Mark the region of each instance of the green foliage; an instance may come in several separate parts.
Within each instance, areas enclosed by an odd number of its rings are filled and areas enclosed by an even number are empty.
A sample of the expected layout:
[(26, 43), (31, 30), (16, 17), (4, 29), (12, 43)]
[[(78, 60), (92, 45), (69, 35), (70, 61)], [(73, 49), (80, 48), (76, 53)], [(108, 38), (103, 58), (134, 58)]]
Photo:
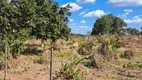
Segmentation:
[(82, 46), (78, 49), (78, 53), (81, 55), (87, 55), (91, 54), (95, 52), (94, 50), (96, 49), (94, 49), (96, 45), (93, 41), (91, 42), (81, 43), (83, 44), (79, 46)]
[[(67, 25), (68, 20), (67, 16), (69, 16), (72, 14), (69, 12), (69, 8), (71, 8), (69, 5), (65, 7), (60, 7), (60, 5), (56, 2), (51, 3), (51, 2), (43, 0), (13, 0), (10, 2), (5, 1), (7, 0), (1, 0), (0, 3), (1, 7), (0, 8), (0, 43), (3, 47), (4, 46), (7, 44), (11, 51), (15, 53), (19, 53), (21, 48), (22, 43), (17, 42), (15, 42), (19, 40), (23, 42), (29, 38), (30, 37), (35, 37), (35, 38), (44, 40), (51, 39), (53, 42), (59, 38), (64, 38), (68, 37), (71, 31), (71, 30)], [(10, 47), (11, 46), (13, 47)]]
[(131, 59), (134, 55), (134, 51), (131, 49), (129, 50), (125, 50), (123, 54), (120, 55), (120, 57), (127, 59)]
[(95, 66), (90, 62), (92, 61), (86, 61), (88, 62), (83, 62), (84, 66), (88, 67), (89, 68), (94, 68)]
[(46, 41), (42, 44), (42, 48), (47, 49), (49, 49), (51, 46), (50, 41)]
[(142, 68), (142, 64), (139, 64), (138, 66), (141, 70)]
[[(74, 60), (68, 63), (63, 64), (62, 62), (62, 67), (59, 72), (56, 72), (56, 77), (64, 80), (64, 79), (69, 80), (75, 79), (76, 80), (80, 80), (81, 79), (79, 75), (80, 75), (80, 69), (75, 70), (76, 66), (82, 61), (85, 59), (91, 58), (89, 57), (93, 55), (91, 55), (84, 57), (79, 59), (79, 58), (72, 59)], [(83, 75), (83, 74), (82, 73), (82, 75)], [(81, 75), (81, 77), (82, 77), (82, 76)]]
[(110, 51), (114, 51), (118, 48), (120, 48), (120, 46), (119, 41), (118, 43), (119, 37), (117, 36), (113, 38), (109, 37), (108, 37), (104, 39), (98, 39), (99, 43), (101, 43), (101, 48), (106, 49)]
[(24, 42), (20, 41), (15, 41), (11, 47), (11, 52), (14, 54), (21, 54), (19, 53), (23, 52), (23, 50)]
[(94, 24), (94, 28), (92, 30), (91, 34), (93, 35), (97, 35), (102, 34), (100, 35), (108, 34), (112, 34), (116, 32), (119, 34), (122, 34), (122, 30), (124, 26), (125, 28), (127, 26), (125, 22), (121, 19), (112, 15), (113, 14), (107, 14), (109, 15), (105, 15), (100, 18), (98, 18)]
[(138, 35), (139, 34), (139, 30), (138, 30), (135, 28), (127, 28), (126, 31), (127, 34), (134, 35)]
[(103, 60), (112, 61), (114, 58), (115, 60), (117, 49), (120, 48), (120, 45), (118, 41), (120, 39), (117, 37), (111, 37), (113, 38), (109, 37), (107, 37), (104, 39), (105, 38), (97, 40), (101, 43), (101, 44), (99, 48), (98, 47), (98, 52), (104, 56), (101, 56), (105, 59)]
[(66, 58), (70, 58), (72, 56), (73, 52), (56, 52), (58, 51), (54, 52), (54, 57), (62, 58), (62, 57)]
[(34, 17), (35, 9), (34, 10), (35, 6), (35, 2), (26, 0), (16, 0), (9, 2), (5, 1), (7, 0), (3, 0), (0, 2), (2, 6), (1, 5), (0, 12), (0, 42), (1, 40), (0, 44), (4, 45), (2, 46), (8, 45), (8, 50), (11, 50), (9, 51), (8, 52), (12, 51), (11, 52), (11, 53), (14, 52), (16, 53), (20, 51), (22, 43), (17, 42), (17, 40), (19, 40), (23, 42), (29, 37), (29, 33), (31, 29), (30, 23), (31, 23)]
[(130, 62), (128, 64), (124, 64), (123, 67), (125, 68), (136, 69), (137, 68), (138, 69), (142, 69), (142, 64), (135, 63), (137, 64)]
[(37, 5), (36, 12), (36, 16), (35, 14), (36, 18), (34, 20), (33, 24), (32, 22), (33, 27), (32, 28), (31, 35), (35, 36), (38, 39), (44, 39), (42, 40), (52, 39), (53, 42), (59, 38), (63, 38), (68, 36), (70, 33), (71, 29), (69, 28), (68, 27), (66, 23), (68, 22), (68, 18), (65, 16), (70, 16), (69, 12), (67, 11), (70, 9), (67, 9), (71, 7), (70, 6), (64, 7), (60, 7), (58, 3), (56, 2), (55, 1), (52, 5), (50, 2), (45, 2), (41, 5)]
[(4, 55), (1, 51), (0, 53), (0, 70), (2, 68), (4, 61)]
[(129, 64), (124, 64), (123, 67), (126, 68), (134, 69), (137, 68), (141, 69), (141, 65), (132, 63), (132, 62), (127, 63)]

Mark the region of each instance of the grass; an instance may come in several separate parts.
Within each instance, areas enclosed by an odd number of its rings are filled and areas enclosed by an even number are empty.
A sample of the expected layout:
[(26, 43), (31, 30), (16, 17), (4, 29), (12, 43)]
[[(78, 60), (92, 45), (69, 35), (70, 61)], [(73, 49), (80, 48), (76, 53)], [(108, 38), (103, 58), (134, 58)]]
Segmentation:
[(54, 53), (54, 57), (63, 58), (70, 58), (73, 54), (73, 52), (61, 52), (55, 51)]
[[(49, 52), (45, 53), (42, 52), (44, 51), (39, 52), (35, 50), (40, 50), (35, 48), (35, 49), (31, 47), (30, 50), (32, 50), (31, 52), (25, 51), (26, 54), (20, 54), (22, 55), (22, 59), (20, 56), (20, 61), (17, 62), (22, 62), (17, 64), (20, 65), (22, 64), (22, 66), (18, 66), (21, 68), (15, 68), (12, 70), (16, 72), (11, 74), (18, 76), (24, 75), (26, 77), (30, 77), (25, 75), (29, 73), (29, 74), (31, 78), (32, 75), (32, 77), (36, 75), (36, 76), (41, 77), (39, 76), (41, 73), (43, 77), (48, 79), (48, 77), (44, 77), (46, 76), (42, 74), (44, 73), (46, 73), (47, 76), (49, 72), (48, 70), (49, 70), (50, 53)], [(134, 67), (134, 70), (142, 70), (142, 50), (136, 47), (137, 48), (133, 48), (123, 47), (123, 49), (118, 49), (117, 56), (118, 57), (114, 63), (116, 65), (123, 67), (123, 65), (126, 65), (126, 69), (131, 71), (133, 70), (132, 67)], [(74, 39), (68, 42), (65, 42), (61, 40), (62, 43), (61, 44), (59, 40), (59, 42), (60, 44), (56, 46), (62, 47), (60, 46), (65, 46), (65, 48), (64, 52), (55, 50), (53, 56), (53, 74), (55, 71), (59, 71), (59, 70), (61, 67), (61, 61), (59, 60), (62, 60), (64, 64), (68, 61), (69, 62), (73, 61), (75, 57), (80, 58), (81, 56), (76, 52), (77, 50), (77, 48), (73, 49), (68, 49), (68, 47), (73, 45), (74, 44), (73, 41)], [(78, 66), (80, 70), (87, 72), (85, 73), (81, 73), (82, 75), (87, 76), (87, 79), (85, 80), (90, 80), (89, 76), (94, 78), (92, 80), (96, 79), (98, 77), (95, 75), (91, 75), (95, 72), (94, 71), (96, 71), (95, 73), (97, 74), (97, 70), (94, 69), (90, 61), (86, 60), (85, 60)], [(112, 74), (111, 73), (111, 72), (105, 73), (109, 75), (109, 76), (111, 76), (104, 79), (105, 75), (104, 77), (105, 72), (102, 72), (98, 78), (98, 80), (129, 80), (128, 77), (120, 75), (117, 74), (118, 70), (115, 69), (114, 72), (116, 73)], [(123, 54), (126, 49), (132, 49), (135, 53), (131, 60), (123, 58), (121, 58), (121, 54)], [(76, 37), (79, 39), (75, 39), (75, 43), (76, 41), (79, 45), (78, 48), (83, 45), (84, 45), (88, 42), (87, 40), (83, 40), (80, 36), (80, 38)], [(45, 61), (45, 59), (48, 63), (44, 65), (45, 64), (38, 64), (33, 61)], [(124, 42), (130, 41), (129, 40), (129, 39), (124, 37)], [(27, 69), (29, 66), (30, 68), (26, 71), (25, 71), (25, 67)], [(17, 74), (21, 74), (17, 72), (20, 72), (23, 74), (19, 75)], [(130, 47), (133, 43), (131, 41)], [(95, 42), (95, 44), (98, 44), (98, 42)], [(1, 80), (3, 80), (1, 76), (0, 79)], [(43, 49), (44, 48), (38, 47), (39, 48)], [(136, 66), (135, 64), (138, 62), (138, 63)], [(24, 73), (21, 72), (24, 71), (26, 72)], [(120, 77), (125, 77), (124, 79)], [(67, 51), (69, 50), (73, 50), (71, 51)], [(66, 50), (67, 47), (68, 50)], [(120, 68), (123, 69), (125, 68)], [(13, 80), (12, 77), (11, 79)], [(135, 80), (137, 79), (132, 79)], [(96, 41), (95, 39), (94, 41)], [(139, 75), (138, 77), (140, 77)], [(26, 55), (27, 54), (29, 55)], [(132, 63), (129, 63), (130, 62)], [(111, 68), (110, 69), (111, 71)], [(34, 74), (31, 74), (32, 73)], [(38, 73), (40, 74), (37, 74)], [(115, 76), (112, 76), (113, 75)], [(35, 77), (34, 78), (35, 80)]]

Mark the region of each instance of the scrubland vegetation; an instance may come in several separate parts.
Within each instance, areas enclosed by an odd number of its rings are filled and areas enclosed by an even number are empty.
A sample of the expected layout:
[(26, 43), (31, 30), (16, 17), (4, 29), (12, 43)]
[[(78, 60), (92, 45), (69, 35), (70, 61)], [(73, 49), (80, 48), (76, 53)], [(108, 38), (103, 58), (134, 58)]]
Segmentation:
[[(56, 41), (54, 49), (53, 68), (53, 78), (59, 80), (67, 80), (71, 79), (86, 80), (96, 80), (94, 79), (101, 80), (130, 80), (128, 79), (135, 80), (141, 80), (142, 73), (141, 68), (142, 70), (142, 60), (141, 62), (142, 54), (141, 56), (142, 50), (142, 44), (141, 39), (142, 41), (142, 37), (141, 35), (133, 36), (123, 36), (117, 37), (113, 35), (107, 36), (109, 35), (99, 36), (87, 36), (83, 37), (81, 36), (75, 35), (70, 37), (69, 40), (60, 39)], [(12, 58), (10, 53), (9, 55), (8, 62), (8, 78), (11, 80), (20, 80), (18, 79), (26, 80), (30, 79), (31, 80), (37, 80), (41, 79), (42, 80), (49, 79), (49, 65), (50, 63), (49, 58), (50, 50), (48, 49), (50, 46), (50, 40), (45, 41), (45, 42), (42, 46), (41, 41), (42, 40), (37, 40), (33, 39), (31, 40), (27, 40), (24, 44), (24, 46), (20, 49), (24, 50), (18, 55), (16, 55), (16, 58)], [(2, 66), (4, 65), (2, 55), (1, 57), (1, 61), (0, 68), (1, 68), (0, 75), (1, 73), (0, 79), (3, 79), (3, 71), (4, 67)], [(44, 47), (45, 45), (46, 43), (46, 48)]]
[(105, 15), (98, 19), (94, 22), (94, 26), (91, 33), (87, 35), (75, 34), (71, 34), (71, 29), (67, 26), (68, 20), (68, 16), (72, 16), (69, 10), (72, 6), (68, 5), (65, 7), (60, 7), (59, 3), (46, 0), (12, 0), (10, 3), (5, 0), (1, 0), (0, 3), (0, 62), (0, 80), (4, 80), (4, 70), (8, 69), (7, 70), (7, 80), (48, 80), (50, 72), (50, 49), (54, 49), (53, 58), (53, 72), (52, 76), (53, 80), (141, 80), (142, 78), (142, 46), (142, 37), (141, 32), (134, 28), (127, 28), (127, 24), (121, 19), (111, 14)]

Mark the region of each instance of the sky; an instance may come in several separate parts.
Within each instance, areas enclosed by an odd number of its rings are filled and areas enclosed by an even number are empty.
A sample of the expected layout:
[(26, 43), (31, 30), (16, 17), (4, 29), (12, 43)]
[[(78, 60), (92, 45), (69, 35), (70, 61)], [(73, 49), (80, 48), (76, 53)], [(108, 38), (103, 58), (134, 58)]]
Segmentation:
[(142, 26), (142, 0), (53, 0), (54, 2), (58, 2), (62, 7), (67, 6), (65, 5), (70, 4), (72, 6), (72, 10), (71, 8), (70, 11), (72, 14), (69, 18), (70, 22), (69, 20), (68, 26), (72, 29), (72, 33), (86, 34), (87, 32), (92, 31), (93, 25), (97, 18), (101, 17), (101, 16), (109, 14), (113, 14), (115, 16), (119, 17), (125, 21), (127, 23), (128, 27), (135, 28), (139, 30)]

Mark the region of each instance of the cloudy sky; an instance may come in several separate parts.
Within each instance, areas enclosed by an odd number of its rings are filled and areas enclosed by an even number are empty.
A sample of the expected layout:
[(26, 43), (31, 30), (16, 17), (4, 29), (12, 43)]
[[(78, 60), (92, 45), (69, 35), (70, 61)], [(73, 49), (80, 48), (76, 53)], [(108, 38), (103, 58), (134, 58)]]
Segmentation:
[(112, 15), (117, 16), (124, 20), (128, 25), (128, 27), (137, 28), (139, 31), (142, 26), (142, 0), (52, 0), (55, 2), (60, 2), (58, 3), (62, 6), (67, 6), (65, 5), (70, 4), (72, 7), (73, 8), (69, 10), (73, 13), (72, 14), (69, 18), (70, 22), (68, 24), (70, 28), (71, 28), (73, 33), (77, 33), (86, 34), (87, 32), (92, 30), (94, 22), (95, 22), (97, 17), (101, 17), (101, 16), (109, 14), (114, 14)]

